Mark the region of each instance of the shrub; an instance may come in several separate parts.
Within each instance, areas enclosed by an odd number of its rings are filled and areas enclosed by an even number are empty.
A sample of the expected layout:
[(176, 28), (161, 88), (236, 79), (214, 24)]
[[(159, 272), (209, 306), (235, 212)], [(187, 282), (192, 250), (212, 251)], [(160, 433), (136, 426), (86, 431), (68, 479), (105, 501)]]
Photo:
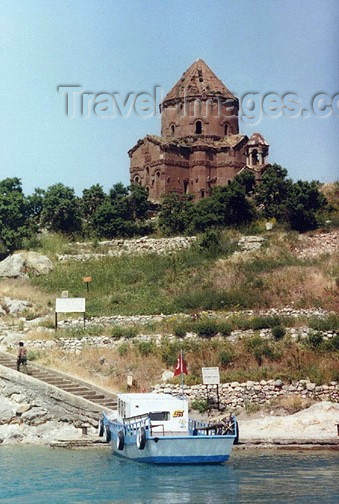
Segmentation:
[(272, 328), (272, 336), (273, 336), (275, 340), (280, 340), (285, 336), (286, 332), (285, 328), (282, 326), (279, 325)]
[(183, 322), (185, 323), (180, 323), (174, 326), (173, 333), (178, 337), (183, 337), (188, 333), (186, 332), (194, 331), (194, 324), (190, 324), (187, 322)]
[(55, 327), (55, 323), (53, 319), (48, 318), (40, 323), (40, 326), (45, 328), (48, 329), (54, 329)]
[(339, 315), (334, 315), (334, 314), (328, 316), (324, 318), (318, 318), (314, 317), (309, 320), (309, 327), (315, 330), (320, 331), (335, 331), (339, 329)]
[(272, 361), (277, 360), (281, 357), (281, 353), (273, 348), (266, 340), (262, 339), (259, 335), (256, 335), (246, 341), (246, 346), (249, 352), (253, 355), (257, 362), (260, 367), (263, 362), (263, 356)]
[(339, 350), (339, 334), (336, 334), (330, 341), (332, 345), (333, 349), (338, 350)]
[(40, 352), (39, 352), (35, 350), (29, 350), (27, 353), (27, 357), (28, 361), (32, 361), (37, 360), (41, 357)]
[(201, 400), (201, 399), (199, 400), (193, 400), (190, 405), (191, 409), (193, 409), (198, 411), (201, 413), (203, 413), (207, 411), (208, 409), (208, 402), (205, 400)]
[(155, 346), (154, 342), (152, 341), (144, 341), (138, 343), (138, 349), (139, 353), (143, 356), (146, 356), (154, 352)]
[(222, 322), (220, 322), (217, 324), (218, 332), (222, 334), (224, 336), (228, 336), (231, 334), (232, 330), (232, 325), (230, 322), (226, 321)]
[(252, 327), (252, 322), (250, 318), (239, 316), (235, 316), (237, 317), (232, 317), (231, 322), (233, 329), (246, 330), (251, 329)]
[(123, 338), (130, 339), (136, 337), (138, 333), (138, 329), (135, 327), (130, 327), (114, 326), (111, 331), (111, 336), (115, 339), (119, 339), (125, 337)]
[(248, 402), (246, 402), (245, 405), (245, 410), (248, 415), (254, 414), (260, 411), (260, 404)]
[(161, 351), (161, 356), (162, 360), (166, 365), (168, 367), (173, 367), (177, 360), (178, 356), (178, 352), (180, 351), (180, 347), (178, 345), (170, 343), (167, 341), (163, 343), (162, 343), (160, 351)]
[(317, 349), (322, 345), (323, 341), (323, 336), (321, 333), (317, 332), (318, 333), (311, 334), (308, 336), (307, 341), (308, 344), (311, 348), (316, 349)]
[(175, 336), (180, 337), (184, 337), (186, 334), (186, 327), (182, 324), (175, 326), (173, 330)]
[(232, 355), (230, 351), (225, 350), (221, 352), (220, 351), (219, 358), (222, 368), (228, 365), (232, 360)]
[(214, 336), (218, 333), (218, 325), (216, 321), (207, 319), (205, 320), (201, 320), (196, 323), (196, 331), (199, 336), (208, 338)]
[(202, 250), (206, 251), (212, 255), (217, 255), (222, 250), (221, 243), (221, 234), (220, 230), (213, 229), (209, 229), (202, 235), (199, 241), (199, 245)]
[(120, 345), (117, 349), (118, 352), (120, 356), (125, 356), (127, 353), (129, 349), (129, 345), (126, 343), (124, 343)]
[(264, 317), (260, 316), (252, 319), (251, 324), (251, 325), (254, 330), (258, 330), (268, 328), (272, 328), (279, 325), (280, 323), (280, 318), (277, 316), (268, 316)]

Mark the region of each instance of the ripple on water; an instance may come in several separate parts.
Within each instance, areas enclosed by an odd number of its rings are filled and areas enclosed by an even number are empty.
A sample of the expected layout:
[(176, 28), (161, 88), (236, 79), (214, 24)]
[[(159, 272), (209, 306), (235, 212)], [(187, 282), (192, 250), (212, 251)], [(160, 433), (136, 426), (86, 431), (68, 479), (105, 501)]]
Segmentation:
[(339, 454), (332, 452), (272, 452), (256, 451), (234, 452), (228, 464), (220, 466), (155, 466), (137, 463), (118, 458), (107, 450), (78, 450), (54, 449), (32, 446), (1, 446), (0, 451), (0, 504), (80, 504), (84, 503), (117, 504), (161, 504), (213, 504), (226, 503), (271, 504), (302, 503), (333, 504), (339, 502)]

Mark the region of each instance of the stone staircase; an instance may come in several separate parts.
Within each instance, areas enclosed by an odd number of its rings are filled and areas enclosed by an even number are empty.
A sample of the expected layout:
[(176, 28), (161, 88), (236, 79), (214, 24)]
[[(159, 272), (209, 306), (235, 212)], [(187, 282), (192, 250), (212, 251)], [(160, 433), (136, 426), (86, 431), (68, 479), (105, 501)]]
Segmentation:
[[(27, 370), (27, 374), (32, 377), (76, 396), (81, 397), (101, 406), (105, 409), (116, 409), (117, 403), (116, 395), (84, 381), (77, 379), (65, 374), (46, 367), (34, 364), (28, 361)], [(16, 370), (16, 357), (7, 353), (0, 352), (0, 365)]]

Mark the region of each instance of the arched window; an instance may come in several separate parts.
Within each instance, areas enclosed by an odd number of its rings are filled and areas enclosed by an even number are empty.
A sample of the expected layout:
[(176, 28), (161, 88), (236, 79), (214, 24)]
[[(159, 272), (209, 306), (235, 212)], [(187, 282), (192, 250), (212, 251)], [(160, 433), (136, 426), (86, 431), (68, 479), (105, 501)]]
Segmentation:
[(201, 198), (204, 198), (205, 196), (205, 191), (203, 188), (201, 191)]
[(133, 181), (135, 184), (140, 184), (140, 178), (137, 176), (136, 176)]
[(173, 135), (174, 137), (175, 131), (175, 126), (173, 123), (170, 127), (172, 137)]
[(200, 121), (196, 121), (195, 126), (195, 134), (201, 134), (202, 132), (202, 122)]
[(228, 135), (229, 125), (230, 124), (226, 123), (224, 125), (224, 135), (226, 136)]
[(145, 167), (146, 175), (149, 175), (150, 170), (148, 166)]
[(254, 166), (258, 164), (258, 152), (255, 148), (252, 152), (252, 165)]
[(186, 178), (184, 181), (184, 194), (187, 194), (188, 192), (189, 182)]
[(160, 175), (160, 171), (157, 171), (156, 174), (156, 175), (159, 179)]

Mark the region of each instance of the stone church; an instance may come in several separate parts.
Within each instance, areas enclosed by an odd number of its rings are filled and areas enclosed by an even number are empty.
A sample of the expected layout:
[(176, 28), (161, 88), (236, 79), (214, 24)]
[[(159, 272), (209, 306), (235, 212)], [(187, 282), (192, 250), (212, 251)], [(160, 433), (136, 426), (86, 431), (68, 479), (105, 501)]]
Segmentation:
[(239, 133), (239, 101), (214, 73), (203, 60), (199, 59), (190, 66), (160, 104), (161, 118), (161, 136), (149, 135), (140, 140), (128, 153), (130, 157), (130, 175), (131, 183), (139, 184), (147, 189), (151, 201), (159, 201), (163, 196), (172, 192), (183, 194), (191, 194), (198, 200), (209, 195), (212, 187), (230, 184), (237, 174), (244, 170), (251, 170), (259, 181), (268, 165), (266, 159), (268, 155), (269, 146), (260, 133), (254, 133), (250, 138)]

